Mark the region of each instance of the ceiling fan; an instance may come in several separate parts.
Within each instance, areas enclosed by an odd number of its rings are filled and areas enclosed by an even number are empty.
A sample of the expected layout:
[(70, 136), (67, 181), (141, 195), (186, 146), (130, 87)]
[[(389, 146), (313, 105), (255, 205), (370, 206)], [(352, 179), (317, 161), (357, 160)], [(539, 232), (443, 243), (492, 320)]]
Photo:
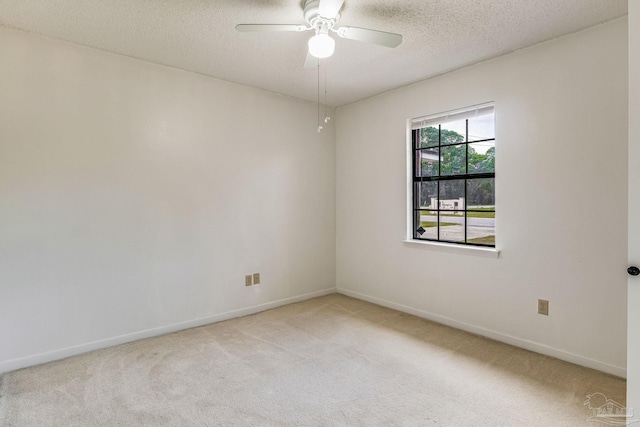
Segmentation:
[(403, 35), (392, 33), (355, 27), (335, 27), (340, 18), (340, 12), (345, 0), (305, 0), (304, 7), (304, 18), (308, 25), (284, 24), (239, 24), (235, 27), (237, 31), (246, 32), (258, 32), (289, 31), (298, 32), (315, 30), (315, 35), (309, 39), (307, 58), (305, 62), (305, 68), (313, 68), (317, 66), (319, 59), (331, 56), (335, 49), (335, 42), (329, 34), (330, 31), (336, 33), (338, 37), (381, 45), (393, 48), (401, 44)]

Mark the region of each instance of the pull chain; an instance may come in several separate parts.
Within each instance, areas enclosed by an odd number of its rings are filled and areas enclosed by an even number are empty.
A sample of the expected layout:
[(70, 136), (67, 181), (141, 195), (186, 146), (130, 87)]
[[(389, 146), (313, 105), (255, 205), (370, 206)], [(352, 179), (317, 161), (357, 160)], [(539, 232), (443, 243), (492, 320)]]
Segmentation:
[(331, 118), (328, 116), (327, 111), (327, 68), (325, 65), (324, 72), (324, 113), (325, 118), (324, 119), (324, 123), (327, 124)]
[(317, 117), (318, 123), (317, 132), (321, 134), (323, 127), (321, 123), (320, 114), (320, 61), (318, 58), (317, 73)]

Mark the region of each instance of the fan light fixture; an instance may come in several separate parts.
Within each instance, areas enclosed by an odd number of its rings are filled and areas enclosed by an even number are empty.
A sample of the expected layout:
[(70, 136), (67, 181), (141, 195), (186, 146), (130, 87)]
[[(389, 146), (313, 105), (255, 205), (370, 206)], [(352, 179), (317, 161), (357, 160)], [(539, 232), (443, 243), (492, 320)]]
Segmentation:
[(308, 43), (309, 53), (313, 56), (317, 58), (325, 58), (329, 57), (334, 54), (335, 48), (335, 41), (327, 34), (319, 33), (309, 39)]
[(334, 25), (334, 21), (318, 18), (313, 23), (316, 29), (316, 32), (315, 36), (311, 37), (308, 42), (309, 53), (316, 58), (326, 58), (332, 56), (335, 50), (335, 42), (329, 35), (329, 30)]

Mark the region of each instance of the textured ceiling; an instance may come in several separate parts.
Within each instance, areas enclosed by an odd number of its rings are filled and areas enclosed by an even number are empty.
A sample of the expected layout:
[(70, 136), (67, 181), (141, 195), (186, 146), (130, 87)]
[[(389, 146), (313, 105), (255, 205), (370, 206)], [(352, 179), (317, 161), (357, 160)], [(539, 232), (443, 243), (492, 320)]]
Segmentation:
[[(301, 0), (0, 0), (0, 24), (76, 43), (310, 100), (317, 100), (317, 70), (303, 68), (307, 40), (313, 33), (239, 33), (234, 28), (237, 23), (273, 23), (304, 24)], [(339, 25), (361, 27), (404, 34), (403, 44), (394, 49), (336, 38), (336, 54), (326, 61), (329, 105), (340, 106), (432, 76), (626, 15), (628, 0), (346, 0)]]

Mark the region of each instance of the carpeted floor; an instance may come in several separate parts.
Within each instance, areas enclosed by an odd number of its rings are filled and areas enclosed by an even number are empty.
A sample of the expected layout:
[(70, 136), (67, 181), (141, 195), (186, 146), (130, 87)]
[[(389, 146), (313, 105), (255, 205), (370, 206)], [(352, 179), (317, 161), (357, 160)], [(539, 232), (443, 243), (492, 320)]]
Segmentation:
[(583, 404), (590, 393), (599, 392), (624, 406), (625, 400), (625, 380), (480, 337), (399, 312), (340, 295), (331, 295), (241, 318), (127, 344), (5, 374), (0, 379), (0, 425), (4, 427), (53, 426), (383, 426), (591, 426), (600, 424), (586, 421), (593, 413)]

